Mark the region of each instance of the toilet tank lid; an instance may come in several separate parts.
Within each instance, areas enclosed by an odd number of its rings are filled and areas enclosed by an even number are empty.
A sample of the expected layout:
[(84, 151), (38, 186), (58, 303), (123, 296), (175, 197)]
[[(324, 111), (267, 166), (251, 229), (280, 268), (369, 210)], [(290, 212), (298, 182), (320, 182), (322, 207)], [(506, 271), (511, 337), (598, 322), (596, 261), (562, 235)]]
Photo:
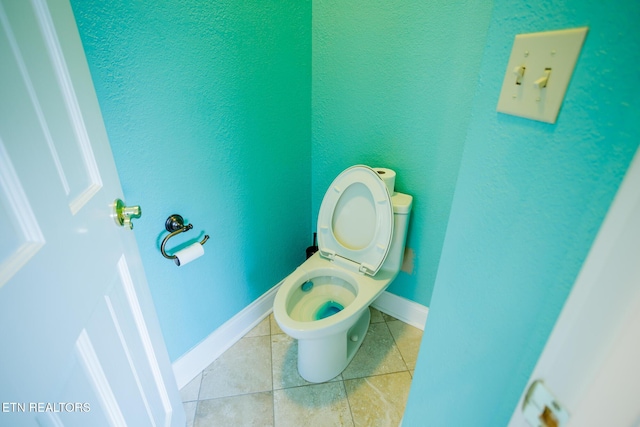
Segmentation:
[(410, 213), (412, 207), (412, 203), (413, 197), (407, 194), (395, 192), (391, 198), (394, 213), (399, 214), (406, 214)]

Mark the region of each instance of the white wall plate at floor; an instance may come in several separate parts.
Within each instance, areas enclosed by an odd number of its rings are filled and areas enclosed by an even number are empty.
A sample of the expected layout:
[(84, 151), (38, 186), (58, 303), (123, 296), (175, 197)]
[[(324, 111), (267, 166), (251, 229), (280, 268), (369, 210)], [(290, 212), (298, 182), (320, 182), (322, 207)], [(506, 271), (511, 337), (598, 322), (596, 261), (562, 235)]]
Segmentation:
[(497, 107), (498, 112), (514, 115), (549, 123), (555, 123), (570, 80), (587, 32), (587, 27), (573, 29), (516, 35), (506, 71)]

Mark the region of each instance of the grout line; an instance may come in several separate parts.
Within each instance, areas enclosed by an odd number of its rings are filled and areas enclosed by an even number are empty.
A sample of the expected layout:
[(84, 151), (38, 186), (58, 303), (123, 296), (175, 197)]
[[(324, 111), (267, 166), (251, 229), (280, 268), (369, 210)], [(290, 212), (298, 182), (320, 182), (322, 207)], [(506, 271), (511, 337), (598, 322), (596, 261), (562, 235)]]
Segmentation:
[(204, 370), (197, 375), (201, 378), (199, 383), (197, 396), (195, 402), (196, 402), (194, 414), (193, 419), (193, 423), (189, 427), (194, 427), (195, 425), (201, 400), (200, 401), (200, 396), (203, 380), (204, 374)]
[(275, 393), (274, 370), (274, 366), (273, 343), (273, 337), (271, 325), (271, 313), (267, 317), (268, 326), (269, 330), (269, 343), (271, 362), (271, 392), (270, 390), (271, 395), (272, 413), (272, 424), (274, 427), (276, 426), (275, 413), (276, 412), (275, 407)]
[(355, 427), (355, 419), (349, 398), (348, 391), (347, 393), (345, 381), (346, 380), (342, 379), (341, 382), (348, 408), (349, 408), (349, 412), (351, 416), (352, 423)]
[[(278, 390), (288, 390), (322, 384), (336, 382), (340, 382), (343, 389), (353, 424), (355, 425), (355, 419), (349, 398), (346, 388), (346, 381), (357, 380), (365, 380), (376, 377), (406, 372), (410, 375), (412, 382), (413, 378), (410, 369), (398, 345), (396, 338), (391, 332), (388, 323), (394, 321), (399, 321), (408, 325), (407, 323), (388, 315), (389, 320), (386, 319), (384, 313), (380, 312), (382, 316), (382, 321), (377, 323), (384, 323), (403, 361), (405, 368), (399, 371), (375, 374), (368, 375), (360, 377), (345, 379), (344, 377), (338, 381), (329, 381), (322, 383), (312, 383), (283, 388)], [(197, 416), (199, 407), (201, 402), (209, 400), (216, 400), (244, 396), (262, 393), (271, 393), (272, 403), (272, 417), (273, 425), (276, 426), (275, 407), (275, 395), (274, 370), (273, 337), (283, 333), (274, 333), (271, 323), (270, 315), (267, 317), (269, 330), (268, 335), (261, 335), (269, 337), (269, 345), (271, 361), (271, 390), (253, 392), (230, 396), (225, 396), (209, 399), (200, 399), (205, 369), (200, 374), (200, 382), (196, 401), (188, 401), (196, 403), (196, 410), (194, 416), (194, 423)]]
[(274, 331), (272, 325), (272, 321), (275, 321), (275, 318), (273, 318), (273, 311), (267, 317), (269, 325), (270, 348), (271, 350), (271, 366), (272, 388), (271, 392), (272, 402), (272, 426), (277, 427), (276, 420), (275, 394), (275, 390), (274, 367), (273, 342), (274, 335), (279, 335), (273, 333)]
[[(397, 350), (401, 358), (406, 369), (404, 370), (408, 371), (410, 370), (405, 358), (401, 351), (399, 346), (395, 337), (391, 331), (388, 325), (388, 323), (385, 319), (385, 325), (393, 341), (393, 343)], [(394, 321), (397, 320), (396, 318)], [(400, 372), (402, 371), (397, 371)]]
[[(387, 327), (395, 345), (402, 360), (404, 364), (407, 369), (405, 371), (410, 371), (410, 369), (406, 359), (401, 350), (396, 339), (396, 338), (391, 331), (387, 323)], [(409, 372), (410, 376), (411, 376), (410, 372)]]
[(200, 399), (200, 394), (201, 392), (204, 375), (204, 370), (199, 374), (198, 375), (200, 376), (200, 380), (198, 388), (197, 399), (195, 400), (199, 401)]
[[(266, 390), (262, 391), (257, 391), (227, 396), (222, 396), (210, 398), (203, 399), (196, 401), (198, 402), (212, 401), (225, 399), (236, 398), (246, 396), (261, 394), (267, 393), (271, 393), (274, 391), (272, 390)], [(185, 403), (189, 403), (187, 402), (182, 402)]]

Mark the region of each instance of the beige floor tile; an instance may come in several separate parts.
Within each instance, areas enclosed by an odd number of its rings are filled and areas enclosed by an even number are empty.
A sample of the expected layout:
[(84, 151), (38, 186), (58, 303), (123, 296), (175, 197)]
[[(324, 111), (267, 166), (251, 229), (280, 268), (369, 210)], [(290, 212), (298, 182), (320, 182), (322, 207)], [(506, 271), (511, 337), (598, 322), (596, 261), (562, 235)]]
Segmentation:
[[(272, 342), (272, 358), (273, 380), (273, 386), (274, 390), (312, 384), (300, 376), (297, 366), (297, 340), (285, 334), (279, 334), (271, 336)], [(328, 381), (338, 381), (342, 380), (342, 376), (339, 375)]]
[(342, 381), (326, 383), (286, 389), (274, 391), (274, 418), (276, 427), (298, 427), (302, 426), (317, 427), (353, 426), (353, 422)]
[(199, 393), (202, 377), (202, 372), (180, 390), (180, 394), (182, 402), (197, 401), (198, 399)]
[(349, 404), (352, 412), (355, 426), (371, 427), (378, 426), (383, 427), (399, 425), (403, 415), (411, 381), (411, 376), (405, 371), (397, 373), (350, 380), (346, 380), (344, 384), (347, 392)]
[(422, 338), (422, 331), (419, 329), (398, 320), (387, 322), (390, 331), (403, 358), (409, 369), (415, 369), (416, 362)]
[(284, 333), (277, 323), (273, 314), (272, 312), (269, 317), (270, 321), (271, 331), (271, 335), (281, 334), (285, 334)]
[(278, 390), (284, 388), (295, 387), (309, 384), (298, 372), (298, 342), (286, 334), (271, 335), (271, 362), (273, 369), (273, 389)]
[(371, 318), (370, 323), (377, 323), (384, 322), (383, 314), (378, 310), (372, 307), (370, 307)]
[(351, 379), (402, 371), (407, 370), (407, 367), (390, 333), (386, 323), (375, 323), (370, 325), (362, 345), (351, 362), (343, 372), (342, 375), (344, 379)]
[(244, 336), (245, 337), (261, 336), (270, 335), (270, 320), (268, 316), (263, 319), (263, 320)]
[(238, 426), (247, 427), (251, 426), (262, 427), (273, 427), (273, 403), (272, 392), (264, 392), (224, 398), (205, 400), (199, 402), (196, 414), (194, 427), (220, 427)]
[(187, 427), (231, 426), (301, 426), (305, 427), (330, 426), (376, 426), (399, 425), (408, 393), (414, 367), (421, 338), (421, 331), (375, 309), (371, 309), (372, 320), (363, 344), (352, 362), (343, 373), (330, 382), (315, 385), (304, 380), (297, 371), (297, 341), (283, 333), (272, 313), (180, 391), (187, 417)]
[(197, 401), (193, 401), (191, 402), (184, 402), (183, 405), (185, 411), (186, 417), (186, 421), (185, 426), (188, 427), (193, 427), (194, 425), (195, 416), (198, 402)]
[(311, 384), (299, 375), (297, 367), (297, 341), (285, 334), (279, 334), (271, 336), (272, 344), (272, 358), (273, 380), (273, 386), (274, 390)]
[(200, 390), (199, 400), (208, 399), (272, 390), (271, 344), (269, 336), (242, 338), (204, 370)]

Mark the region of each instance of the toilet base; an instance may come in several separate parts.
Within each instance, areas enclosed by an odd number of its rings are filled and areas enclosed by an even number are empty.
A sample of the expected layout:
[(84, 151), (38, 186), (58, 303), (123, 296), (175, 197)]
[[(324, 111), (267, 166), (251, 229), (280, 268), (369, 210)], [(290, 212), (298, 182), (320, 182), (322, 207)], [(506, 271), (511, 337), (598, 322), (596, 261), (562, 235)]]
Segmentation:
[(320, 339), (298, 340), (298, 370), (301, 376), (307, 381), (317, 383), (328, 381), (340, 374), (352, 360), (363, 341), (370, 323), (370, 311), (367, 306), (352, 327), (344, 332)]

